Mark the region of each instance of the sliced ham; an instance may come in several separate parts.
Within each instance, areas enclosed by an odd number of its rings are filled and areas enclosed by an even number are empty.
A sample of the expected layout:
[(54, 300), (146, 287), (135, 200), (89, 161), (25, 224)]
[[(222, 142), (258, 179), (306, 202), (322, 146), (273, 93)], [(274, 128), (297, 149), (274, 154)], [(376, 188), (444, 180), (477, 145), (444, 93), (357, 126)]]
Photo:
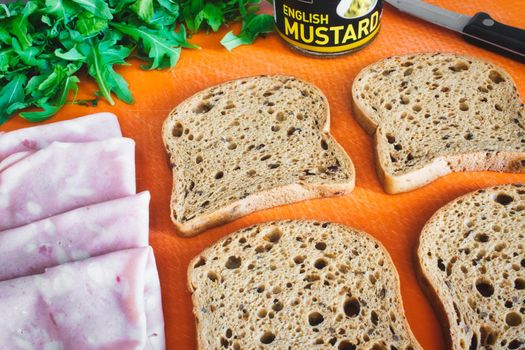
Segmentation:
[(69, 349), (84, 350), (106, 349), (131, 350), (159, 350), (165, 349), (160, 286), (152, 249), (148, 247), (120, 251), (76, 262), (68, 263), (47, 269), (43, 274), (9, 280), (0, 283), (0, 348), (12, 350), (65, 350)]
[(65, 142), (83, 142), (98, 141), (122, 136), (119, 124), (115, 115), (110, 113), (99, 113), (79, 118), (26, 128), (0, 134), (0, 161), (13, 154), (19, 152), (39, 150), (47, 146), (56, 141)]
[(16, 228), (0, 232), (0, 281), (44, 272), (45, 268), (104, 254), (118, 250), (148, 246), (149, 224), (149, 192), (143, 192), (139, 194), (77, 209)]
[(23, 151), (15, 153), (14, 153), (0, 161), (0, 172), (1, 172), (6, 169), (15, 164), (19, 161), (34, 153), (34, 151)]
[(20, 160), (0, 173), (0, 231), (16, 227), (71, 210), (85, 206), (135, 194), (136, 189), (135, 184), (134, 141), (126, 138), (114, 138), (102, 141), (83, 143), (65, 143), (57, 142)]

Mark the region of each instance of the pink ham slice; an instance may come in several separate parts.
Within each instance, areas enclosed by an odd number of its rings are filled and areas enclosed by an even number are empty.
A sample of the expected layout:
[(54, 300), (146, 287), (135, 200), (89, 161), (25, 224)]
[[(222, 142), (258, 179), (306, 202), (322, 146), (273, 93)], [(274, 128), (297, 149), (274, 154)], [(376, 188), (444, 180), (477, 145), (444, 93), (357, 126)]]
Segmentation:
[(149, 192), (143, 192), (139, 194), (77, 209), (16, 228), (0, 232), (0, 281), (44, 272), (45, 268), (104, 254), (118, 250), (148, 246), (149, 222), (149, 204), (150, 196)]
[(16, 227), (74, 209), (89, 205), (135, 194), (134, 140), (124, 138), (115, 138), (103, 141), (83, 143), (63, 143), (57, 142), (20, 160), (0, 173), (0, 231)]
[(9, 350), (57, 350), (61, 349), (92, 350), (99, 349), (138, 350), (146, 349), (150, 350), (165, 349), (162, 310), (159, 279), (151, 247), (120, 251), (47, 269), (43, 274), (9, 280), (0, 283), (0, 344), (7, 345)]
[(22, 151), (13, 154), (0, 161), (0, 172), (1, 172), (6, 169), (15, 164), (21, 160), (34, 153), (34, 151)]
[(115, 115), (110, 113), (100, 113), (69, 120), (27, 128), (0, 134), (0, 161), (17, 152), (32, 151), (44, 148), (56, 141), (65, 142), (85, 142), (98, 141), (122, 136), (119, 124)]

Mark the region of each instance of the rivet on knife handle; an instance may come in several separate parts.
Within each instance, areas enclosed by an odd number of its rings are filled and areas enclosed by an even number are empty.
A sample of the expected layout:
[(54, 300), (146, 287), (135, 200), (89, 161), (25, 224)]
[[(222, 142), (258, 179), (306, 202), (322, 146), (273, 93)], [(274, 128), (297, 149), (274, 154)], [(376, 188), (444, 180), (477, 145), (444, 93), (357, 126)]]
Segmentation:
[(476, 45), (516, 59), (525, 63), (525, 30), (506, 25), (498, 22), (491, 18), (489, 14), (481, 12), (475, 15), (468, 24), (464, 27), (463, 32), (465, 40)]

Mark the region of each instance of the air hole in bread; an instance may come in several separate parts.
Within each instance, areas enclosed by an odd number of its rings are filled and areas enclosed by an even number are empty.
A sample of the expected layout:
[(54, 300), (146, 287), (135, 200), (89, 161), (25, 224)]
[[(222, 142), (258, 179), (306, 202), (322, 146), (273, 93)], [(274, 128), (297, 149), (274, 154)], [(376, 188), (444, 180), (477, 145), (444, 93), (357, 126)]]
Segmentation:
[(326, 141), (327, 140), (322, 139), (321, 142), (321, 148), (324, 150), (328, 150), (328, 145)]
[(421, 106), (416, 104), (417, 105), (414, 105), (412, 109), (414, 110), (412, 111), (419, 112), (423, 109), (422, 108)]
[(352, 318), (358, 316), (360, 312), (360, 304), (358, 300), (354, 297), (350, 298), (347, 298), (344, 303), (343, 307), (345, 315)]
[(521, 278), (516, 278), (514, 282), (514, 288), (518, 290), (522, 290), (525, 289), (525, 279)]
[(237, 144), (233, 142), (228, 142), (227, 147), (230, 150), (235, 150), (237, 148)]
[(485, 243), (489, 241), (489, 236), (487, 234), (481, 233), (479, 233), (475, 235), (474, 239), (475, 241)]
[(523, 344), (524, 343), (516, 339), (513, 340), (508, 343), (508, 348), (511, 350), (515, 350), (520, 348)]
[(281, 165), (278, 163), (271, 163), (273, 164), (269, 164), (268, 167), (270, 169), (275, 169), (279, 167)]
[(521, 315), (515, 312), (510, 312), (505, 316), (505, 320), (506, 324), (510, 326), (510, 327), (514, 327), (518, 326), (522, 323), (522, 319)]
[(494, 293), (494, 288), (492, 284), (488, 281), (485, 279), (481, 278), (477, 280), (475, 285), (477, 290), (482, 296), (487, 298), (491, 297)]
[(505, 206), (513, 202), (514, 198), (509, 195), (504, 193), (501, 193), (496, 196), (495, 201), (500, 204)]
[(469, 69), (469, 65), (465, 62), (461, 62), (463, 61), (457, 63), (453, 66), (449, 67), (449, 69), (455, 72), (459, 72), (468, 70)]
[(287, 131), (287, 136), (291, 136), (294, 135), (295, 132), (299, 132), (303, 131), (299, 128), (294, 127), (290, 127)]
[(372, 323), (376, 326), (377, 326), (379, 319), (378, 315), (376, 311), (372, 310), (370, 317)]
[(210, 102), (206, 101), (203, 101), (199, 104), (198, 104), (194, 110), (195, 113), (203, 114), (209, 112), (213, 107), (213, 106)]
[(489, 79), (496, 84), (501, 84), (499, 83), (505, 82), (505, 79), (502, 77), (500, 73), (494, 70), (491, 70), (489, 73)]
[(496, 105), (494, 106), (496, 110), (501, 112), (502, 110), (503, 112), (503, 107), (500, 107), (502, 106), (498, 104), (494, 104)]
[(263, 344), (271, 344), (275, 339), (275, 334), (269, 331), (265, 331), (260, 338), (260, 342)]
[(326, 248), (326, 243), (322, 242), (317, 242), (315, 245), (315, 247), (317, 250), (324, 251)]
[(221, 337), (220, 340), (221, 346), (225, 348), (226, 348), (230, 345), (229, 344), (228, 340), (223, 337)]
[(205, 258), (201, 256), (198, 261), (194, 264), (194, 268), (198, 268), (205, 265), (206, 263), (206, 262)]
[(276, 301), (272, 306), (272, 309), (276, 312), (278, 312), (282, 310), (284, 306), (283, 305), (280, 301)]
[(371, 350), (387, 350), (386, 346), (383, 344), (379, 344), (377, 343), (372, 346)]
[(271, 158), (271, 155), (265, 155), (259, 159), (262, 161), (265, 161)]
[(477, 334), (474, 333), (472, 336), (470, 343), (469, 350), (477, 350), (478, 348), (478, 341)]
[(473, 139), (474, 137), (475, 136), (471, 133), (468, 133), (464, 135), (465, 140), (469, 140), (469, 141)]
[(207, 274), (208, 279), (212, 281), (213, 282), (219, 281), (218, 280), (218, 276), (215, 272), (209, 271)]
[(266, 317), (267, 313), (268, 312), (264, 309), (260, 309), (257, 313), (257, 315), (259, 318), (263, 318)]
[(280, 130), (280, 126), (276, 125), (273, 125), (271, 128), (272, 131), (275, 132), (279, 131)]
[(386, 134), (387, 140), (389, 144), (394, 144), (396, 142), (396, 138), (392, 135), (390, 134)]
[(305, 259), (305, 257), (303, 256), (295, 256), (297, 257), (293, 257), (295, 258), (293, 259), (296, 264), (298, 264), (298, 265), (303, 263)]
[(404, 95), (403, 94), (400, 98), (400, 102), (402, 105), (406, 105), (410, 103), (410, 100), (408, 96)]
[(413, 72), (413, 68), (409, 68), (405, 70), (403, 74), (405, 77), (411, 75)]
[(310, 326), (316, 326), (320, 324), (324, 321), (324, 319), (323, 315), (318, 312), (313, 312), (308, 315), (308, 322)]
[(327, 265), (328, 264), (326, 260), (322, 258), (318, 258), (314, 263), (314, 267), (320, 270), (324, 269)]
[(177, 122), (172, 130), (172, 135), (175, 137), (181, 137), (183, 134), (184, 129), (183, 125), (179, 122)]
[(278, 112), (276, 115), (276, 120), (279, 122), (281, 122), (285, 120), (286, 118), (285, 114), (282, 112)]
[(392, 110), (393, 107), (391, 103), (387, 103), (384, 105), (385, 109), (390, 110), (388, 111)]
[(224, 174), (222, 171), (218, 171), (215, 175), (214, 178), (217, 180), (223, 178)]
[(341, 341), (338, 346), (338, 350), (356, 350), (357, 348), (357, 346), (356, 345), (351, 343), (347, 341)]
[(277, 227), (274, 227), (264, 238), (264, 239), (270, 242), (275, 244), (278, 243), (283, 234), (281, 230)]
[(459, 107), (460, 110), (463, 111), (468, 111), (469, 109), (469, 107), (467, 103), (465, 102), (460, 102)]
[(241, 265), (242, 259), (239, 257), (234, 256), (230, 256), (227, 261), (226, 260), (225, 267), (228, 269), (236, 269), (240, 267)]

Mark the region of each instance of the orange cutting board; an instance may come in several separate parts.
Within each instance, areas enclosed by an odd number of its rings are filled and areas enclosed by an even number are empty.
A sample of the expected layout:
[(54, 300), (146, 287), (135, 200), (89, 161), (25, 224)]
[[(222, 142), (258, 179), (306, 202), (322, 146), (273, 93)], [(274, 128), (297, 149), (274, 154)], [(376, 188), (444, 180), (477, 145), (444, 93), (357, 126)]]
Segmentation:
[[(102, 100), (96, 108), (69, 105), (48, 122), (71, 118), (100, 111), (109, 111), (118, 115), (125, 136), (133, 138), (137, 144), (137, 172), (138, 190), (151, 190), (151, 244), (155, 250), (161, 282), (168, 349), (189, 350), (196, 348), (194, 321), (190, 296), (186, 287), (186, 271), (189, 260), (214, 241), (236, 230), (255, 223), (278, 219), (299, 218), (326, 220), (342, 223), (367, 231), (382, 242), (391, 254), (401, 278), (401, 289), (407, 316), (414, 333), (424, 348), (430, 350), (445, 349), (444, 337), (434, 312), (416, 280), (413, 259), (418, 237), (424, 224), (436, 210), (454, 198), (481, 187), (510, 182), (525, 182), (525, 175), (488, 173), (463, 173), (449, 175), (423, 188), (405, 194), (389, 195), (383, 191), (375, 172), (372, 139), (359, 127), (352, 114), (350, 100), (351, 84), (358, 71), (374, 61), (393, 55), (425, 51), (447, 51), (468, 54), (488, 59), (504, 67), (514, 78), (523, 96), (525, 92), (525, 65), (469, 45), (455, 34), (402, 14), (385, 5), (381, 31), (378, 37), (369, 47), (355, 54), (328, 59), (306, 57), (292, 50), (273, 33), (256, 41), (254, 45), (240, 47), (229, 53), (218, 42), (228, 29), (239, 30), (237, 25), (215, 34), (198, 34), (191, 41), (201, 46), (201, 50), (183, 50), (179, 63), (173, 70), (155, 71), (144, 71), (139, 68), (140, 62), (133, 61), (131, 66), (118, 68), (128, 81), (136, 102), (130, 106), (120, 101), (113, 107)], [(173, 107), (199, 90), (224, 81), (250, 75), (275, 73), (294, 75), (317, 85), (326, 95), (330, 103), (332, 133), (349, 154), (355, 165), (357, 174), (356, 187), (352, 193), (343, 197), (313, 200), (259, 212), (191, 238), (180, 238), (169, 218), (169, 198), (171, 191), (171, 172), (161, 139), (162, 122)], [(470, 16), (481, 10), (488, 12), (496, 19), (510, 25), (525, 27), (525, 3), (514, 0), (475, 0), (455, 1), (435, 0), (430, 2)], [(0, 128), (3, 132), (31, 125), (16, 116)], [(93, 82), (83, 82), (79, 98), (89, 98), (96, 88)], [(264, 11), (271, 12), (270, 6), (265, 6)]]

